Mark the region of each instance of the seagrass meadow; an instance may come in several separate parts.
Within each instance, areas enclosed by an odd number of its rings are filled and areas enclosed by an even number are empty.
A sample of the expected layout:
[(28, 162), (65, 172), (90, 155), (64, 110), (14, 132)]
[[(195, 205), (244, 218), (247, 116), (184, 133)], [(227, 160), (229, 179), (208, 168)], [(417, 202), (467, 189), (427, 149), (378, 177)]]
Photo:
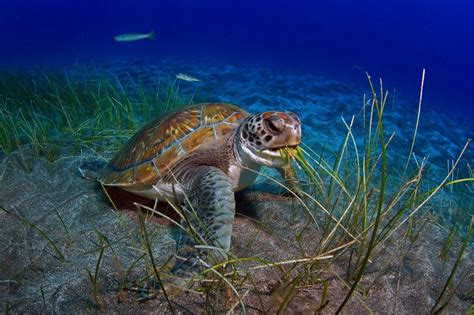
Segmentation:
[[(296, 74), (265, 67), (246, 68), (240, 65), (182, 59), (152, 60), (118, 59), (112, 62), (78, 65), (67, 69), (1, 70), (0, 77), (0, 302), (3, 313), (194, 313), (367, 314), (376, 313), (409, 314), (425, 313), (474, 314), (474, 258), (473, 241), (474, 215), (472, 129), (454, 118), (425, 106), (423, 95), (430, 92), (423, 84), (429, 73), (421, 72), (418, 99), (402, 99), (380, 79), (361, 72), (366, 83), (359, 84), (306, 74)], [(158, 203), (113, 189), (106, 190), (97, 183), (81, 177), (77, 169), (84, 160), (109, 160), (144, 123), (191, 104), (211, 101), (230, 102), (254, 113), (269, 110), (293, 111), (301, 118), (302, 142), (298, 149), (283, 151), (298, 174), (298, 192), (287, 187), (272, 170), (264, 169), (250, 188), (236, 194), (237, 206), (231, 248), (227, 261), (211, 260), (201, 275), (180, 290), (157, 284), (167, 277), (179, 234), (196, 232), (185, 230), (180, 222), (182, 205), (173, 201)], [(201, 80), (196, 82), (176, 80), (176, 73), (191, 73)]]

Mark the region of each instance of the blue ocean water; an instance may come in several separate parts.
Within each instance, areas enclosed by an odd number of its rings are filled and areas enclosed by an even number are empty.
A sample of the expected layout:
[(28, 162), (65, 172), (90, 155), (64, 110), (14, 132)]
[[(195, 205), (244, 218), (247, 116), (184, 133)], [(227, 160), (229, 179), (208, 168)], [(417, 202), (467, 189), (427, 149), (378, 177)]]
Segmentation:
[[(185, 0), (145, 1), (105, 0), (99, 1), (19, 0), (4, 2), (0, 11), (0, 34), (2, 41), (0, 52), (0, 66), (7, 67), (69, 65), (78, 61), (83, 62), (121, 58), (164, 57), (196, 58), (251, 65), (265, 65), (298, 73), (311, 73), (324, 75), (330, 79), (355, 81), (364, 84), (365, 78), (360, 69), (368, 70), (375, 78), (382, 77), (388, 89), (416, 102), (422, 68), (426, 68), (424, 106), (439, 110), (472, 122), (474, 107), (471, 94), (474, 89), (474, 2), (469, 0), (441, 1), (320, 1), (247, 1)], [(156, 41), (141, 41), (130, 43), (113, 42), (113, 35), (129, 32), (147, 32), (156, 31)]]

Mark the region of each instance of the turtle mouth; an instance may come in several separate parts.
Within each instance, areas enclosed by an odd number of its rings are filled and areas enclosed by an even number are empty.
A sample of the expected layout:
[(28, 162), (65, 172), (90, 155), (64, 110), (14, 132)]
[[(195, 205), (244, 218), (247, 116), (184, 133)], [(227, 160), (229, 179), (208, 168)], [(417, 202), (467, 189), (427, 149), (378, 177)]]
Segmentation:
[(280, 158), (293, 158), (296, 154), (297, 153), (298, 145), (292, 145), (288, 146), (283, 146), (272, 148), (265, 149), (261, 151), (263, 153), (270, 156)]

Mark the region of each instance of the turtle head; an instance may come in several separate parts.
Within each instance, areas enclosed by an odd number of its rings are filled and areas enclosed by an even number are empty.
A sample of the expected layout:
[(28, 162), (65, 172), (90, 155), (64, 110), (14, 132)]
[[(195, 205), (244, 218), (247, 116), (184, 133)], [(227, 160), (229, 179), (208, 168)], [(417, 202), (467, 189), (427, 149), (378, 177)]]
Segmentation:
[(296, 147), (301, 142), (301, 124), (297, 115), (291, 112), (284, 112), (271, 111), (251, 116), (243, 121), (240, 130), (240, 147), (244, 160), (250, 159), (257, 164), (274, 167), (280, 167), (287, 163), (287, 159), (281, 156), (280, 149), (286, 147)]

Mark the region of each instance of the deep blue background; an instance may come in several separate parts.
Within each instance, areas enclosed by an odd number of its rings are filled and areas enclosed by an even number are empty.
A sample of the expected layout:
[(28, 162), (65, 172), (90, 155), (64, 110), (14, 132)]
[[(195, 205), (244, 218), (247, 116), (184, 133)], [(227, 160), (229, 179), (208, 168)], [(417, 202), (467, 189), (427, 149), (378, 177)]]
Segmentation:
[[(20, 67), (35, 65), (70, 64), (76, 61), (98, 60), (123, 56), (139, 57), (144, 56), (166, 57), (173, 56), (189, 56), (252, 64), (262, 63), (292, 71), (301, 71), (322, 74), (331, 79), (365, 80), (358, 67), (366, 69), (375, 77), (384, 77), (385, 86), (414, 101), (415, 108), (422, 67), (427, 69), (424, 106), (436, 108), (462, 116), (469, 121), (474, 117), (473, 93), (474, 89), (474, 0), (440, 1), (436, 0), (362, 1), (289, 1), (274, 0), (258, 1), (175, 0), (159, 1), (90, 0), (82, 1), (48, 0), (2, 1), (0, 13), (0, 65)], [(115, 34), (126, 32), (147, 32), (154, 28), (157, 40), (118, 44), (111, 39)]]

